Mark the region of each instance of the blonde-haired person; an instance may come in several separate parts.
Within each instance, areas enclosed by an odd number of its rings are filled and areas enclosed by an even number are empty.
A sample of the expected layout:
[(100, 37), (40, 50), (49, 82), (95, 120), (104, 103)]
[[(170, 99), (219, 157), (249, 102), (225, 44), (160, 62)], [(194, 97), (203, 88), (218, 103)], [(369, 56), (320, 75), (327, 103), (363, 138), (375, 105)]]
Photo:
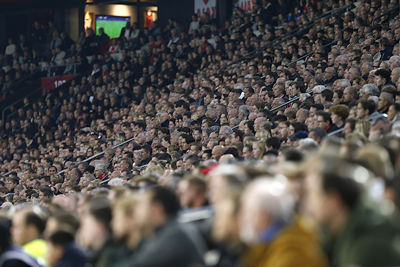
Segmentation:
[(394, 173), (393, 165), (392, 165), (388, 151), (383, 147), (376, 144), (368, 144), (361, 147), (357, 150), (355, 155), (355, 159), (363, 163), (363, 165), (375, 174), (377, 178), (382, 178), (386, 180), (391, 179)]
[(255, 136), (258, 141), (261, 141), (266, 142), (266, 141), (270, 136), (270, 135), (266, 130), (262, 129), (256, 132)]
[(261, 141), (260, 141), (253, 143), (253, 147), (252, 145), (253, 151), (252, 149), (253, 154), (253, 158), (261, 160), (263, 157), (263, 155), (266, 150), (266, 146), (265, 142)]
[(357, 121), (355, 125), (355, 130), (354, 132), (359, 134), (367, 138), (368, 138), (370, 127), (370, 122), (366, 121)]
[(147, 166), (142, 172), (142, 175), (147, 174), (156, 174), (160, 176), (164, 173), (164, 168), (161, 168), (163, 167), (159, 165), (161, 164), (156, 163), (155, 165), (151, 165)]
[(112, 266), (116, 266), (120, 264), (134, 253), (138, 246), (142, 238), (141, 230), (137, 224), (138, 212), (139, 196), (135, 194), (129, 194), (131, 195), (117, 198), (112, 207), (112, 221), (111, 225), (116, 242), (110, 247), (104, 251), (97, 265), (101, 267)]

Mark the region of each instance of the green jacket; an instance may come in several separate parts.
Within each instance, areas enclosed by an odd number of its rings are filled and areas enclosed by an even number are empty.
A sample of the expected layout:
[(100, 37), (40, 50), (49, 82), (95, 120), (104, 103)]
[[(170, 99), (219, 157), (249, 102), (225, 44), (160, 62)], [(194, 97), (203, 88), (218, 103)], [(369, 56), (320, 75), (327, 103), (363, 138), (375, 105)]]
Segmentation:
[(114, 243), (103, 250), (99, 259), (96, 264), (96, 267), (106, 267), (119, 265), (117, 264), (121, 262), (133, 255), (135, 251), (128, 248), (122, 244)]
[(332, 239), (328, 243), (328, 254), (333, 267), (359, 266), (366, 267), (395, 266), (400, 266), (399, 224), (390, 213), (384, 214), (383, 210), (385, 209), (382, 204), (379, 208), (366, 203), (365, 201), (361, 201), (353, 211), (345, 227)]

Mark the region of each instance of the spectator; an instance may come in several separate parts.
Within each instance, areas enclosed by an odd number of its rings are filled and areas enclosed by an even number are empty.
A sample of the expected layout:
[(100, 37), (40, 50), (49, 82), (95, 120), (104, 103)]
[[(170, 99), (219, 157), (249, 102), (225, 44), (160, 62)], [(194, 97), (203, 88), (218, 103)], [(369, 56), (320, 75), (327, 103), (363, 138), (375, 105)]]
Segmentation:
[[(138, 209), (138, 225), (147, 238), (153, 235), (139, 250), (134, 256), (127, 261), (126, 265), (145, 266), (155, 266), (168, 265), (179, 266), (202, 265), (202, 260), (195, 246), (187, 235), (177, 223), (175, 220), (179, 207), (179, 201), (175, 194), (168, 189), (161, 187), (154, 187), (148, 191), (139, 204)], [(176, 240), (172, 244), (170, 240)], [(157, 233), (153, 232), (158, 229)]]
[[(300, 219), (292, 219), (294, 202), (286, 194), (287, 186), (284, 181), (274, 178), (262, 178), (249, 184), (249, 185), (243, 194), (240, 221), (240, 236), (243, 242), (249, 245), (244, 261), (245, 266), (250, 266), (261, 265), (265, 266), (292, 265), (323, 266), (327, 263), (318, 248), (317, 239), (314, 232), (308, 227), (306, 223)], [(308, 240), (305, 244), (304, 240)]]
[(48, 249), (47, 256), (47, 261), (50, 266), (85, 266), (85, 261), (86, 263), (85, 257), (83, 251), (74, 244), (74, 238), (73, 234), (66, 232), (61, 231), (57, 231), (48, 237), (47, 245)]
[(106, 252), (110, 245), (111, 231), (111, 226), (112, 214), (110, 204), (108, 200), (104, 198), (97, 198), (99, 199), (94, 199), (89, 202), (87, 208), (83, 212), (82, 224), (80, 228), (81, 243), (89, 252), (89, 260), (94, 266), (98, 263), (103, 255), (103, 251)]
[(394, 101), (393, 95), (387, 92), (381, 92), (378, 103), (377, 110), (382, 113), (387, 113), (390, 106), (391, 105), (395, 102)]
[(332, 132), (336, 129), (332, 127), (332, 122), (330, 116), (331, 115), (327, 112), (321, 111), (317, 111), (316, 114), (318, 126), (319, 127), (323, 129), (328, 133)]
[(349, 108), (347, 106), (343, 105), (336, 105), (330, 107), (331, 117), (333, 128), (336, 130), (340, 129), (344, 127), (345, 121), (348, 116), (349, 112)]
[(375, 104), (373, 101), (367, 100), (360, 100), (357, 105), (357, 118), (361, 120), (365, 120), (366, 119), (374, 113), (375, 109)]
[(41, 238), (46, 226), (46, 219), (43, 218), (45, 214), (39, 214), (39, 210), (28, 207), (20, 210), (13, 216), (12, 227), (11, 231), (13, 240), (16, 245), (22, 246), (23, 250), (28, 254), (33, 257), (41, 264), (45, 264), (46, 253), (47, 249), (46, 242)]
[(178, 191), (180, 199), (181, 206), (185, 208), (195, 209), (203, 207), (207, 204), (206, 188), (206, 184), (204, 180), (198, 177), (193, 176), (193, 177), (186, 178), (180, 181), (178, 187), (179, 187)]
[[(342, 160), (333, 158), (323, 158), (318, 160), (320, 164), (318, 168), (310, 168), (306, 180), (306, 184), (308, 192), (307, 196), (306, 205), (314, 218), (327, 230), (330, 240), (336, 240), (329, 255), (332, 255), (330, 264), (341, 265), (353, 264), (367, 266), (375, 266), (379, 264), (393, 265), (398, 260), (399, 254), (394, 245), (395, 229), (389, 217), (384, 215), (365, 204), (362, 199), (362, 192), (354, 172), (355, 167), (364, 172), (365, 178), (368, 179), (368, 172), (360, 166), (354, 166)], [(321, 203), (329, 203), (329, 208), (324, 204), (322, 209)], [(357, 238), (362, 231), (363, 239)], [(376, 220), (376, 224), (370, 222)], [(316, 166), (314, 161), (312, 166)]]
[(375, 79), (375, 83), (381, 90), (383, 86), (387, 84), (391, 81), (390, 76), (390, 71), (383, 69), (379, 69), (374, 72)]
[(21, 250), (13, 246), (11, 240), (11, 236), (10, 232), (11, 222), (5, 218), (0, 218), (0, 232), (2, 237), (0, 244), (0, 266), (22, 266), (37, 267), (41, 266), (35, 259), (31, 257)]
[(130, 196), (132, 197), (118, 199), (113, 207), (113, 212), (112, 227), (116, 242), (111, 248), (104, 252), (97, 266), (104, 266), (117, 265), (133, 255), (135, 251), (139, 248), (141, 238), (141, 234), (137, 226), (136, 217), (135, 215), (137, 211), (137, 205), (139, 201), (138, 196)]
[[(199, 29), (188, 33), (189, 24), (183, 25), (171, 19), (165, 24), (147, 30), (128, 24), (115, 42), (119, 53), (109, 54), (103, 51), (98, 36), (91, 30), (80, 35), (78, 42), (67, 46), (68, 39), (50, 23), (34, 23), (31, 38), (21, 37), (15, 43), (17, 51), (9, 57), (0, 55), (0, 88), (3, 99), (14, 93), (16, 80), (31, 74), (42, 76), (38, 71), (42, 66), (53, 65), (57, 54), (63, 55), (59, 61), (67, 67), (57, 67), (56, 73), (72, 73), (76, 62), (79, 77), (36, 99), (28, 98), (10, 109), (10, 115), (0, 122), (0, 200), (2, 209), (10, 212), (27, 202), (50, 211), (49, 225), (58, 225), (46, 237), (64, 227), (75, 229), (74, 223), (62, 223), (56, 212), (67, 210), (78, 216), (89, 230), (76, 235), (95, 251), (94, 260), (108, 265), (121, 264), (143, 259), (156, 242), (165, 243), (163, 229), (169, 229), (170, 224), (158, 221), (162, 216), (160, 201), (132, 203), (112, 231), (109, 213), (88, 212), (93, 200), (107, 200), (109, 208), (123, 199), (139, 194), (146, 197), (153, 187), (163, 185), (177, 193), (184, 207), (173, 220), (167, 219), (187, 243), (194, 258), (204, 257), (206, 250), (215, 250), (221, 256), (211, 264), (206, 256), (207, 265), (232, 266), (240, 264), (244, 249), (239, 240), (240, 201), (243, 189), (247, 190), (249, 181), (259, 177), (283, 175), (290, 179), (292, 191), (286, 197), (295, 199), (296, 214), (308, 216), (302, 209), (308, 191), (304, 192), (304, 159), (320, 150), (339, 156), (345, 163), (368, 159), (368, 167), (378, 176), (384, 174), (386, 180), (373, 179), (361, 188), (372, 196), (379, 210), (387, 210), (381, 202), (396, 202), (396, 179), (389, 179), (388, 170), (398, 169), (399, 147), (396, 105), (400, 100), (396, 68), (399, 49), (399, 14), (385, 11), (395, 7), (394, 1), (386, 3), (374, 0), (360, 3), (328, 1), (263, 1), (248, 12), (236, 6), (232, 15), (220, 30), (209, 16), (199, 17)], [(54, 31), (60, 32), (61, 45), (54, 48), (54, 60), (48, 52)], [(156, 210), (153, 216), (141, 216), (142, 206), (150, 206)], [(134, 240), (140, 239), (138, 247), (124, 242), (127, 235)], [(201, 179), (193, 186), (188, 186), (186, 176)], [(268, 215), (268, 211), (259, 208), (254, 214)], [(135, 227), (143, 236), (126, 229)], [(352, 172), (358, 172), (358, 165), (352, 165)], [(61, 251), (62, 245), (55, 243), (56, 250)], [(90, 235), (96, 235), (98, 243), (92, 240)], [(349, 257), (358, 253), (349, 249)], [(384, 166), (384, 172), (375, 166)], [(100, 258), (109, 254), (104, 262)], [(306, 243), (315, 244), (312, 238)], [(162, 247), (169, 248), (170, 242)]]

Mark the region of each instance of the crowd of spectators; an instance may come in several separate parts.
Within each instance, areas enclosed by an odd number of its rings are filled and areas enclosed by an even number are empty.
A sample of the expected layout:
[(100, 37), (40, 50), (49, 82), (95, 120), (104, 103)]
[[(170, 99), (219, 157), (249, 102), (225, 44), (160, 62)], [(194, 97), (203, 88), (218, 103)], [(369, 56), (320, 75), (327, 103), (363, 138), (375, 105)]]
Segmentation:
[[(255, 2), (253, 11), (247, 13), (236, 6), (230, 19), (220, 29), (208, 15), (200, 18), (193, 14), (191, 25), (182, 25), (172, 19), (163, 27), (156, 24), (145, 30), (129, 24), (122, 29), (120, 37), (110, 40), (103, 30), (97, 35), (90, 28), (75, 42), (55, 29), (48, 38), (52, 56), (49, 64), (79, 63), (79, 78), (72, 81), (65, 90), (54, 90), (38, 101), (27, 100), (10, 119), (0, 123), (0, 198), (4, 215), (1, 219), (0, 267), (12, 261), (31, 266), (83, 266), (88, 263), (95, 266), (395, 266), (400, 264), (399, 228), (400, 166), (400, 19), (397, 0), (262, 1)], [(19, 48), (6, 47), (6, 55), (12, 57)], [(32, 41), (32, 47), (43, 45)]]
[[(6, 100), (8, 96), (15, 93), (15, 89), (21, 86), (20, 82), (27, 78), (36, 79), (40, 77), (45, 71), (48, 72), (50, 66), (63, 66), (59, 68), (54, 68), (54, 72), (49, 72), (50, 75), (61, 74), (61, 73), (70, 74), (76, 71), (73, 66), (75, 62), (72, 52), (75, 47), (71, 47), (74, 43), (65, 32), (59, 33), (52, 21), (41, 23), (35, 21), (31, 27), (29, 34), (20, 34), (16, 36), (9, 37), (5, 46), (4, 51), (0, 51), (0, 101)], [(65, 53), (71, 52), (70, 55)]]

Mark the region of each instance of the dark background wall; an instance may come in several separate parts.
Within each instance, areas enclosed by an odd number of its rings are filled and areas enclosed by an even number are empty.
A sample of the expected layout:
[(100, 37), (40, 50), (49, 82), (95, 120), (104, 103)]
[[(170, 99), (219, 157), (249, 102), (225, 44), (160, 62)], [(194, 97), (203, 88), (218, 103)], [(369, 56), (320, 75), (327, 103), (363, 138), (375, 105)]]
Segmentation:
[[(194, 0), (158, 0), (159, 14), (159, 25), (164, 25), (168, 22), (168, 18), (172, 18), (182, 23), (188, 23), (191, 21), (191, 17), (194, 12)], [(216, 0), (217, 8), (217, 17), (216, 19), (219, 26), (223, 26), (225, 21), (231, 16), (232, 12), (233, 0)]]
[[(84, 17), (84, 6), (85, 0), (69, 0), (65, 1), (57, 0), (0, 0), (0, 49), (3, 49), (7, 42), (7, 37), (10, 36), (17, 38), (19, 33), (29, 34), (32, 27), (32, 23), (36, 20), (40, 21), (43, 17), (45, 22), (49, 19), (53, 21), (57, 28), (71, 32), (71, 27), (77, 27), (76, 31), (80, 31), (83, 27)], [(158, 24), (162, 27), (166, 24), (169, 18), (176, 20), (181, 23), (187, 24), (190, 23), (192, 14), (194, 14), (194, 0), (159, 0), (154, 2), (158, 5)], [(219, 26), (222, 26), (227, 19), (232, 15), (232, 4), (233, 0), (217, 0), (217, 16), (216, 20)], [(146, 3), (141, 3), (139, 8), (144, 10)], [(101, 2), (109, 1), (113, 3), (120, 2), (115, 0), (105, 0)], [(121, 0), (121, 5), (125, 0)], [(71, 16), (72, 13), (77, 15)]]
[(158, 3), (159, 25), (162, 26), (166, 24), (169, 18), (175, 19), (179, 22), (184, 23), (188, 23), (191, 21), (191, 17), (194, 12), (194, 0), (159, 0)]

